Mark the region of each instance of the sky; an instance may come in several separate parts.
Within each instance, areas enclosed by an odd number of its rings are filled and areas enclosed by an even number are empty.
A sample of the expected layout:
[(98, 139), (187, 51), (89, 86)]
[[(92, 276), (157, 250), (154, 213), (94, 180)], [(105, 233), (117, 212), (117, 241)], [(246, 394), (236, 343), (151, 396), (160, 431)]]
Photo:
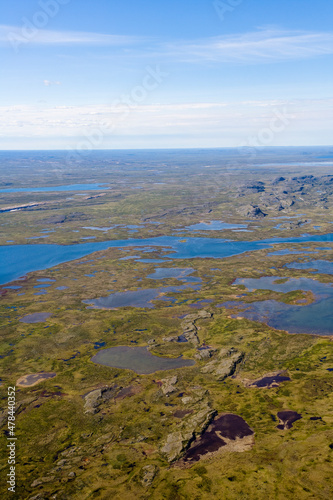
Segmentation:
[(333, 124), (333, 3), (326, 0), (190, 0), (125, 0), (18, 0), (0, 5), (0, 57), (1, 63), (0, 96), (0, 150), (57, 149), (84, 151), (95, 149), (126, 149), (291, 146), (331, 145)]

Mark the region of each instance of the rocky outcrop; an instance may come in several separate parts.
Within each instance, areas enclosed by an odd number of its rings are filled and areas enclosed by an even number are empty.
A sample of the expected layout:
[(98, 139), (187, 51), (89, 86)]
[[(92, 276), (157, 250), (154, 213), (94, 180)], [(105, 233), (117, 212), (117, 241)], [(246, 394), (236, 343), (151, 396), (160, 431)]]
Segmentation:
[(178, 342), (178, 336), (171, 336), (169, 337), (164, 337), (163, 336), (162, 341), (167, 342)]
[(150, 464), (143, 467), (142, 468), (140, 473), (142, 486), (147, 487), (149, 487), (152, 483), (158, 471), (158, 467), (156, 465)]
[(265, 190), (259, 181), (250, 186), (246, 185), (240, 188), (240, 196), (250, 197), (254, 193), (258, 194), (259, 199), (254, 201), (264, 208), (260, 208), (256, 205), (244, 206), (239, 209), (242, 215), (255, 218), (261, 218), (264, 216), (257, 211), (258, 207), (263, 214), (265, 209), (272, 211), (278, 211), (288, 210), (292, 207), (299, 209), (316, 206), (322, 208), (327, 209), (332, 207), (333, 187), (333, 175), (316, 176), (312, 175), (306, 175), (289, 178), (279, 177), (273, 180), (270, 185), (266, 183)]
[(296, 229), (308, 223), (308, 221), (306, 220), (298, 220), (300, 221), (285, 222), (280, 224), (279, 227), (281, 229), (290, 229), (288, 230)]
[(213, 349), (201, 349), (197, 351), (197, 352), (194, 356), (195, 359), (202, 360), (206, 360), (211, 358), (214, 351)]
[(202, 319), (208, 319), (212, 317), (212, 313), (202, 310), (196, 313), (188, 314), (183, 320), (181, 325), (183, 332), (182, 338), (183, 337), (188, 341), (194, 344), (199, 344), (199, 339), (197, 333), (197, 328), (195, 324), (197, 320)]
[(161, 379), (162, 384), (161, 389), (164, 395), (168, 395), (176, 391), (177, 389), (175, 386), (175, 385), (178, 381), (178, 377), (176, 376), (174, 376), (169, 378), (163, 379)]
[(186, 419), (179, 430), (169, 434), (161, 450), (162, 454), (164, 454), (169, 462), (172, 462), (180, 458), (190, 445), (193, 440), (204, 431), (217, 413), (216, 411), (211, 409), (207, 403), (206, 405), (194, 414), (191, 414), (190, 418)]
[(115, 386), (99, 388), (92, 391), (87, 394), (84, 398), (85, 402), (84, 409), (84, 414), (95, 414), (99, 412), (99, 406), (103, 403), (107, 402), (117, 394), (122, 388), (115, 385)]
[(221, 381), (230, 376), (235, 372), (237, 365), (243, 360), (244, 354), (238, 351), (233, 348), (229, 349), (222, 349), (219, 354), (217, 359), (210, 362), (205, 365), (201, 370), (202, 373), (210, 373), (216, 376), (217, 380)]
[(42, 477), (38, 479), (35, 480), (31, 485), (32, 488), (35, 488), (43, 484), (53, 482), (55, 481), (55, 476), (49, 476), (47, 477)]
[(182, 410), (177, 410), (177, 414), (181, 414), (181, 420), (173, 430), (166, 438), (161, 449), (161, 453), (166, 456), (168, 461), (172, 462), (180, 458), (185, 452), (193, 441), (204, 432), (217, 413), (210, 405), (208, 398), (209, 392), (200, 386), (189, 387), (185, 395), (181, 398), (181, 402), (186, 408)]
[(259, 219), (267, 216), (267, 214), (263, 212), (259, 206), (255, 205), (248, 205), (240, 208), (239, 211), (242, 215), (251, 218)]
[(282, 177), (279, 177), (275, 179), (274, 180), (272, 183), (272, 185), (276, 185), (286, 180), (285, 178), (281, 176)]
[(252, 192), (256, 193), (260, 193), (265, 191), (265, 185), (263, 182), (259, 181), (257, 183), (245, 186), (245, 189), (249, 190)]
[(185, 455), (178, 465), (188, 466), (202, 459), (209, 458), (223, 451), (242, 452), (250, 450), (254, 444), (254, 432), (243, 418), (235, 414), (220, 414), (196, 440), (192, 442), (191, 447), (187, 450)]

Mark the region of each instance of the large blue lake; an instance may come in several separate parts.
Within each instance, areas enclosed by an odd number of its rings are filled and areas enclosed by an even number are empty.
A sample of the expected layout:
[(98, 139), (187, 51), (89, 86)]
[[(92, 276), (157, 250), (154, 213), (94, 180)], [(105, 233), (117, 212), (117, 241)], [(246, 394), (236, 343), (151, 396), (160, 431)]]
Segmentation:
[(286, 243), (333, 242), (333, 233), (324, 235), (305, 235), (294, 238), (276, 238), (249, 242), (245, 241), (235, 241), (223, 239), (203, 238), (187, 238), (183, 240), (177, 237), (167, 236), (145, 239), (131, 239), (68, 245), (40, 244), (12, 245), (0, 246), (0, 284), (5, 284), (24, 275), (29, 272), (48, 269), (59, 264), (84, 257), (94, 252), (114, 247), (145, 247), (149, 246), (168, 247), (173, 252), (166, 257), (173, 259), (206, 258), (224, 258), (252, 251), (268, 248), (273, 244)]
[(0, 193), (10, 193), (31, 192), (46, 192), (69, 191), (84, 191), (97, 190), (101, 190), (110, 189), (107, 187), (105, 187), (105, 184), (74, 184), (70, 185), (65, 185), (46, 187), (17, 188), (12, 188), (0, 189)]

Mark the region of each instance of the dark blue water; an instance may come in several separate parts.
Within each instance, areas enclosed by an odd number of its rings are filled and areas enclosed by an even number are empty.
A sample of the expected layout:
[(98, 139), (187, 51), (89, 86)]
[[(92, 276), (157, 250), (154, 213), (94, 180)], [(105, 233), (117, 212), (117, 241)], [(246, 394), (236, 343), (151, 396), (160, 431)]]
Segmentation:
[(268, 248), (273, 244), (282, 243), (333, 242), (333, 233), (325, 235), (305, 235), (293, 238), (276, 238), (249, 242), (245, 241), (235, 241), (223, 239), (203, 238), (188, 238), (182, 241), (179, 237), (165, 236), (147, 239), (138, 239), (116, 240), (101, 242), (94, 242), (70, 245), (36, 244), (0, 246), (0, 284), (7, 283), (24, 275), (29, 272), (48, 269), (59, 264), (84, 257), (94, 252), (116, 247), (145, 247), (149, 246), (168, 247), (174, 252), (168, 258), (178, 259), (201, 258), (224, 258), (252, 251)]
[(0, 193), (10, 193), (31, 192), (47, 192), (70, 191), (80, 191), (101, 190), (110, 189), (107, 187), (105, 187), (105, 184), (99, 184), (82, 184), (64, 185), (48, 187), (42, 187), (20, 188), (14, 188), (0, 189)]

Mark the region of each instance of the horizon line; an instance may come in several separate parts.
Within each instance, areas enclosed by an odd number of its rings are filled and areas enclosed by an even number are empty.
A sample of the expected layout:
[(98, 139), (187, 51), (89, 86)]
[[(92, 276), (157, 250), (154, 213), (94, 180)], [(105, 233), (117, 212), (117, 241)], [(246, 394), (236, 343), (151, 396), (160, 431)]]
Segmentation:
[[(243, 146), (216, 146), (212, 147), (177, 147), (155, 148), (115, 148), (95, 149), (91, 149), (89, 154), (83, 154), (82, 157), (87, 157), (90, 153), (102, 151), (157, 151), (180, 150), (223, 150), (228, 149), (241, 150)], [(306, 145), (301, 145), (263, 146), (254, 147), (254, 149), (259, 150), (277, 149), (286, 148), (328, 148), (333, 147), (333, 144), (318, 145), (314, 144), (310, 145)], [(76, 153), (80, 156), (80, 152), (76, 149), (65, 149), (57, 148), (55, 149), (44, 148), (40, 149), (0, 149), (0, 153), (3, 152), (23, 152), (56, 151), (68, 153)]]

